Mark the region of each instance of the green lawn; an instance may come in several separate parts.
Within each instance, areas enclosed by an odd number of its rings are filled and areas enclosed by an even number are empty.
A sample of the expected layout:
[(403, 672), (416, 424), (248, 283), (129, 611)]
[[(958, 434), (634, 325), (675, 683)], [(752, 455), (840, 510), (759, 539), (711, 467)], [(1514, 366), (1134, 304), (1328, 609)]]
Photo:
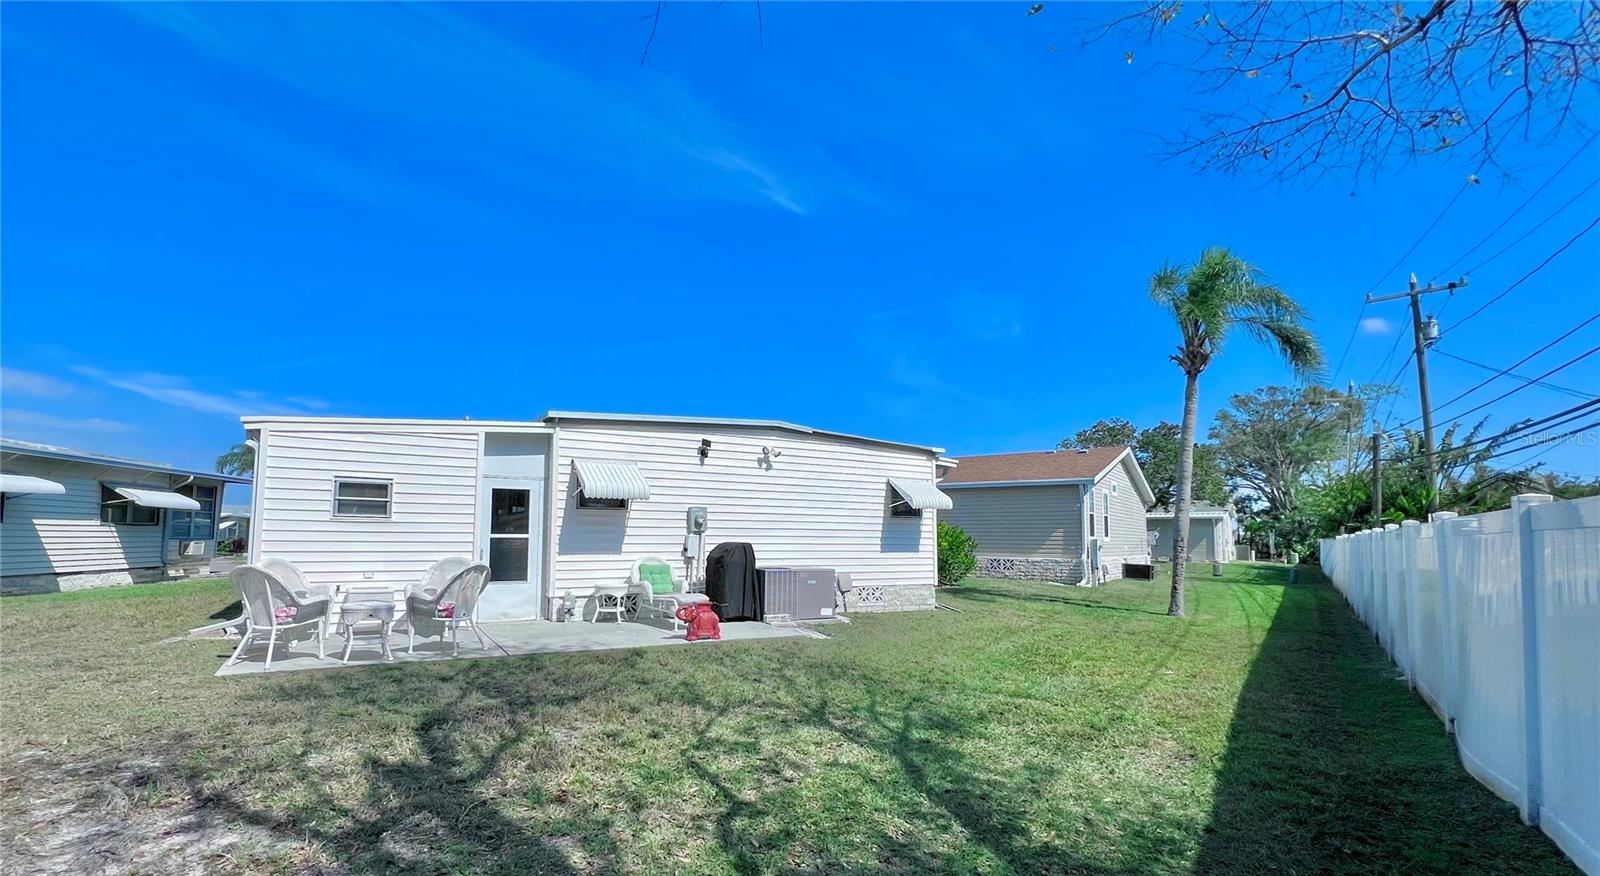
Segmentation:
[(1226, 578), (1195, 581), (1189, 621), (1166, 619), (1161, 585), (1124, 581), (1096, 590), (978, 580), (940, 594), (953, 611), (865, 617), (827, 629), (835, 638), (424, 664), (216, 679), (211, 675), (230, 649), (222, 642), (159, 642), (224, 610), (232, 600), (225, 582), (164, 584), (0, 602), (0, 724), (7, 751), (0, 856), (44, 867), (50, 853), (66, 863), (85, 844), (159, 868), (183, 851), (212, 871), (464, 873), (661, 872), (1304, 873), (1308, 872), (1575, 872), (1549, 842), (1463, 772), (1438, 721), (1401, 681), (1331, 588), (1310, 570), (1290, 585), (1284, 568), (1235, 564)]

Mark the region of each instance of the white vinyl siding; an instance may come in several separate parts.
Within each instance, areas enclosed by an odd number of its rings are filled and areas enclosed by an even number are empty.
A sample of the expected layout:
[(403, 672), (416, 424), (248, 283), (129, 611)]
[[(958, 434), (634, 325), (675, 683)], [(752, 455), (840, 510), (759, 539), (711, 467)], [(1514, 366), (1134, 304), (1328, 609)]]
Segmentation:
[(1074, 484), (1055, 485), (957, 488), (947, 489), (954, 502), (954, 508), (944, 513), (944, 519), (959, 526), (977, 541), (979, 556), (1078, 560), (1082, 553), (1082, 486)]
[[(681, 575), (687, 507), (708, 507), (707, 552), (722, 542), (749, 542), (760, 565), (826, 567), (851, 575), (856, 586), (934, 585), (935, 577), (935, 512), (909, 519), (889, 516), (887, 477), (929, 480), (934, 476), (934, 456), (929, 452), (757, 427), (698, 425), (563, 422), (559, 426), (554, 498), (555, 555), (553, 594), (623, 584), (635, 559), (652, 555), (668, 559)], [(633, 500), (625, 511), (577, 509), (573, 459), (619, 460), (635, 463), (649, 484), (650, 499)], [(782, 450), (781, 456), (763, 461), (762, 446)], [(704, 461), (698, 453), (703, 438), (712, 442)]]
[[(475, 527), (478, 491), (479, 434), (467, 430), (387, 429), (353, 425), (349, 430), (265, 428), (257, 475), (258, 502), (251, 549), (252, 558), (279, 557), (298, 564), (310, 582), (320, 584), (359, 584), (402, 588), (417, 580), (432, 563), (449, 556), (476, 557)], [(333, 513), (335, 480), (391, 483), (389, 516), (337, 516)]]
[(101, 482), (146, 484), (159, 489), (169, 489), (172, 482), (166, 475), (154, 476), (139, 470), (20, 457), (7, 462), (5, 471), (45, 478), (64, 485), (66, 493), (55, 495), (31, 494), (7, 496), (0, 531), (0, 575), (12, 575), (112, 571), (163, 566), (164, 526), (111, 524), (101, 521)]

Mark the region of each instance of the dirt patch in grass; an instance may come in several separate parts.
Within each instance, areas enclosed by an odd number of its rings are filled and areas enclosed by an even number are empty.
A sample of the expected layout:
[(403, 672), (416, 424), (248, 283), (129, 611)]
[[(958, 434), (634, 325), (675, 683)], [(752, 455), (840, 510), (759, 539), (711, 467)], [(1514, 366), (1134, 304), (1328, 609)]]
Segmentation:
[(11, 754), (0, 777), (7, 802), (0, 810), (0, 855), (9, 872), (37, 874), (163, 874), (224, 873), (268, 869), (314, 870), (303, 846), (262, 827), (232, 822), (221, 812), (206, 806), (176, 774), (170, 763), (160, 759), (109, 759), (56, 763), (46, 751), (32, 750)]

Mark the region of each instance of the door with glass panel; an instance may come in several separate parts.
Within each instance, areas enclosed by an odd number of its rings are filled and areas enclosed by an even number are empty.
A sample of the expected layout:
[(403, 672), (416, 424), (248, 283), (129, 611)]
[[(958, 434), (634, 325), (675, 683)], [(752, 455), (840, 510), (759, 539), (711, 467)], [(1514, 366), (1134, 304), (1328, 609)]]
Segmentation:
[(490, 582), (480, 605), (480, 618), (487, 621), (533, 619), (541, 616), (543, 526), (545, 498), (543, 479), (516, 479), (484, 478), (480, 498), (479, 559), (490, 566)]

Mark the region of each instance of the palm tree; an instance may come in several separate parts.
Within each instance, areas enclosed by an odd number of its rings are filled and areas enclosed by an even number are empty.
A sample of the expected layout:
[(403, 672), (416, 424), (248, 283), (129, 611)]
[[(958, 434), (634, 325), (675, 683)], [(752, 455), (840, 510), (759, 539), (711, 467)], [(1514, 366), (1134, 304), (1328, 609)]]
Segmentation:
[(1173, 315), (1183, 339), (1172, 358), (1187, 376), (1179, 446), (1180, 454), (1176, 497), (1170, 616), (1184, 616), (1185, 557), (1189, 529), (1197, 407), (1198, 380), (1233, 330), (1241, 330), (1259, 342), (1275, 347), (1299, 378), (1315, 377), (1323, 366), (1323, 354), (1313, 334), (1304, 325), (1307, 312), (1281, 289), (1266, 282), (1264, 273), (1224, 248), (1210, 247), (1193, 266), (1166, 264), (1149, 279), (1152, 299)]
[(235, 475), (247, 475), (252, 474), (255, 466), (255, 449), (246, 443), (238, 443), (216, 459), (216, 467), (219, 473)]

